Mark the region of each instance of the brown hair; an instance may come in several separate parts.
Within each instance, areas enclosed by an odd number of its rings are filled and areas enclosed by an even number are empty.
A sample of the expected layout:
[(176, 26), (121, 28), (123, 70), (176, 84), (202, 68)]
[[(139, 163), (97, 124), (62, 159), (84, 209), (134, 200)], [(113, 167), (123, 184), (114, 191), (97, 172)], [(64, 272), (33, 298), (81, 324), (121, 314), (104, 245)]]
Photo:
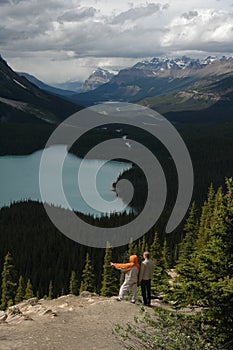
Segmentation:
[(150, 255), (151, 254), (147, 251), (142, 254), (144, 255), (146, 259), (149, 259)]

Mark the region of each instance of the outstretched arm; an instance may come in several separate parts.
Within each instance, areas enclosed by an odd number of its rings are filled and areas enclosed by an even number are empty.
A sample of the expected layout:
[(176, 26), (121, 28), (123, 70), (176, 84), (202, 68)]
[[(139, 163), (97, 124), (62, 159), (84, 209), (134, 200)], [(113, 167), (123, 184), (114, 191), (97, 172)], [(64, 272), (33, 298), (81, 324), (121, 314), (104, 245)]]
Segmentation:
[(115, 268), (120, 270), (123, 271), (127, 271), (127, 268), (132, 265), (129, 263), (116, 263), (110, 262), (110, 265), (115, 267)]

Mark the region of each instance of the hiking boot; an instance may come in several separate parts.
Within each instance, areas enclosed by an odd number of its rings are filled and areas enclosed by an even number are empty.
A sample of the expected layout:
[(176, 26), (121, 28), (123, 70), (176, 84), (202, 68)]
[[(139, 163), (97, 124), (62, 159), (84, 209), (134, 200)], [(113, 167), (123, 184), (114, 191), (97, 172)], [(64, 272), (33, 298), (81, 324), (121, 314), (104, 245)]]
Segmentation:
[(115, 299), (117, 300), (115, 301), (122, 301), (123, 299), (119, 297)]

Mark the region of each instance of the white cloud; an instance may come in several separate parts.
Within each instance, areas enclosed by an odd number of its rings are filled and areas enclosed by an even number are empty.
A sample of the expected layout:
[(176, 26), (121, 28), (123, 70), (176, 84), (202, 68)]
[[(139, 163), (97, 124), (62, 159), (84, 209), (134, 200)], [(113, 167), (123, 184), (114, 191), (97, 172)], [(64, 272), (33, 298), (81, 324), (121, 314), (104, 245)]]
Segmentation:
[(223, 11), (225, 10), (218, 11), (210, 9), (199, 9), (194, 13), (186, 14), (176, 18), (167, 26), (168, 31), (161, 39), (161, 43), (162, 47), (166, 47), (172, 50), (197, 50), (218, 51), (220, 52), (224, 50), (228, 52), (233, 52), (233, 11)]
[(122, 12), (113, 18), (112, 23), (115, 24), (122, 24), (126, 22), (127, 21), (134, 21), (140, 18), (144, 18), (150, 16), (151, 16), (155, 13), (160, 12), (158, 11), (168, 9), (168, 4), (167, 4), (163, 6), (161, 4), (155, 3), (148, 3), (150, 4), (142, 5), (137, 7), (133, 7), (126, 11)]
[[(78, 7), (64, 11), (63, 14), (58, 16), (58, 11), (53, 8), (49, 7), (40, 14), (38, 7), (38, 3), (34, 2), (34, 7), (32, 6), (28, 12), (21, 8), (21, 12), (24, 16), (19, 15), (15, 17), (16, 10), (11, 10), (6, 19), (2, 24), (1, 39), (5, 46), (6, 51), (13, 47), (19, 52), (22, 48), (27, 51), (58, 51), (74, 51), (78, 57), (91, 56), (102, 56), (132, 57), (146, 55), (152, 53), (151, 48), (158, 43), (156, 32), (161, 31), (156, 22), (158, 12), (166, 11), (168, 7), (157, 4), (149, 4), (142, 6), (132, 8), (128, 11), (122, 12), (114, 17), (111, 12), (108, 16), (104, 15), (98, 10), (92, 7)], [(146, 26), (144, 22), (149, 16), (151, 21), (151, 26)], [(12, 25), (8, 24), (12, 21)]]
[(192, 0), (188, 1), (180, 0), (161, 0), (151, 1), (135, 0), (131, 3), (124, 0), (112, 1), (106, 0), (0, 0), (0, 34), (1, 54), (18, 70), (28, 70), (47, 81), (56, 81), (56, 75), (58, 81), (73, 77), (84, 80), (87, 74), (99, 64), (103, 66), (111, 64), (118, 67), (127, 66), (141, 58), (146, 57), (165, 54), (170, 55), (189, 52), (195, 54), (199, 52), (221, 52), (228, 53), (233, 51), (233, 31), (232, 0), (205, 0)]
[(98, 67), (101, 67), (107, 69), (119, 70), (125, 68), (126, 66), (130, 67), (138, 61), (136, 58), (116, 57), (109, 58), (105, 57), (94, 57), (76, 58), (72, 57), (72, 52), (68, 58), (67, 52), (61, 52), (58, 60), (57, 54), (54, 54), (51, 59), (51, 53), (49, 53), (50, 57), (50, 60), (47, 59), (47, 52), (40, 53), (37, 52), (33, 53), (27, 53), (19, 57), (8, 57), (8, 63), (17, 71), (23, 71), (28, 73), (34, 75), (41, 80), (47, 83), (60, 83), (66, 81), (83, 81), (90, 75), (92, 71)]

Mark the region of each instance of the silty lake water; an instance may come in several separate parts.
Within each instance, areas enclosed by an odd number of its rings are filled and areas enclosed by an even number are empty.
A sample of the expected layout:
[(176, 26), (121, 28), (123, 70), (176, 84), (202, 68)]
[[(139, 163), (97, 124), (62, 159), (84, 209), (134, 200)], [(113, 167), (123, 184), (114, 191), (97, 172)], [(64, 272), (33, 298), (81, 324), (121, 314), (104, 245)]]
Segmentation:
[[(132, 166), (128, 163), (111, 161), (103, 165), (104, 161), (100, 160), (83, 160), (73, 155), (68, 153), (65, 159), (62, 170), (62, 178), (63, 190), (65, 197), (60, 194), (57, 185), (59, 181), (57, 176), (61, 157), (66, 153), (66, 146), (53, 146), (45, 150), (44, 156), (49, 157), (49, 164), (46, 168), (45, 178), (50, 180), (44, 184), (44, 189), (46, 194), (43, 198), (49, 203), (54, 205), (72, 209), (86, 214), (99, 215), (103, 213), (120, 212), (130, 208), (125, 208), (123, 201), (111, 190), (113, 182), (115, 182), (120, 173)], [(28, 200), (29, 199), (38, 201), (42, 201), (40, 190), (39, 181), (40, 162), (43, 151), (41, 150), (30, 155), (20, 156), (6, 156), (0, 157), (0, 181), (1, 185), (0, 190), (0, 207), (7, 206), (16, 201)], [(80, 192), (80, 187), (78, 183), (78, 173), (82, 160), (84, 167), (84, 177), (85, 181), (83, 190), (86, 200), (84, 200)], [(105, 205), (102, 208), (99, 204), (101, 200), (95, 192), (95, 185), (99, 194), (104, 200)], [(93, 178), (93, 174), (95, 174), (100, 167), (97, 176)], [(88, 201), (90, 205), (85, 202)], [(101, 208), (101, 211), (97, 210)]]

